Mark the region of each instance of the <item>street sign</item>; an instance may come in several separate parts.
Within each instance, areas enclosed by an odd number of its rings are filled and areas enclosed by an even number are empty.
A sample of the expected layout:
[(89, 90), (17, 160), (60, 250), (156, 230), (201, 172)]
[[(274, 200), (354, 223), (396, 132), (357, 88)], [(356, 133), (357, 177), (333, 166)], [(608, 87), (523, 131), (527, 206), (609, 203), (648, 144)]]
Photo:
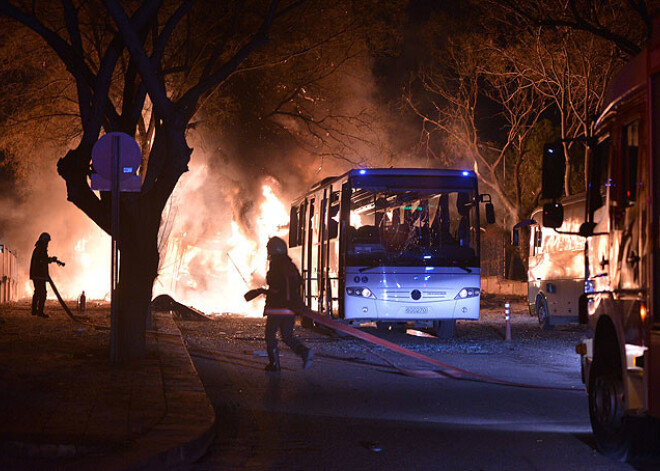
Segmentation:
[(91, 176), (91, 189), (101, 191), (112, 191), (112, 172), (113, 154), (116, 150), (119, 157), (119, 191), (132, 192), (141, 192), (141, 176), (137, 174), (141, 164), (141, 150), (136, 141), (130, 135), (120, 132), (110, 132), (99, 139), (92, 148), (92, 162), (93, 172)]

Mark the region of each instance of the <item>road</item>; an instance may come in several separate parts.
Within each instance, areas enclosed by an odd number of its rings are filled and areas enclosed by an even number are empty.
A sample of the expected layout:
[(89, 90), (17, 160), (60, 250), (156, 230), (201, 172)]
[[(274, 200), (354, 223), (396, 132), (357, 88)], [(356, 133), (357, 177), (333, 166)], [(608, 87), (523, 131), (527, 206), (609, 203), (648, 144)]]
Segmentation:
[(654, 469), (653, 465), (632, 466), (610, 460), (594, 451), (586, 399), (579, 376), (579, 364), (572, 347), (583, 333), (577, 328), (542, 333), (520, 309), (514, 318), (512, 343), (503, 341), (497, 314), (486, 312), (478, 323), (458, 323), (456, 339), (450, 341), (400, 332), (378, 333), (381, 337), (469, 371), (506, 380), (544, 386), (537, 389), (499, 385), (467, 378), (420, 378), (401, 374), (401, 368), (424, 372), (437, 368), (352, 338), (331, 336), (297, 327), (295, 332), (317, 351), (313, 368), (302, 371), (300, 360), (281, 344), (283, 371), (277, 375), (264, 372), (263, 320), (221, 315), (212, 322), (179, 322), (191, 355), (217, 412), (218, 434), (207, 455), (190, 469), (309, 470), (385, 469), (534, 470), (599, 470)]

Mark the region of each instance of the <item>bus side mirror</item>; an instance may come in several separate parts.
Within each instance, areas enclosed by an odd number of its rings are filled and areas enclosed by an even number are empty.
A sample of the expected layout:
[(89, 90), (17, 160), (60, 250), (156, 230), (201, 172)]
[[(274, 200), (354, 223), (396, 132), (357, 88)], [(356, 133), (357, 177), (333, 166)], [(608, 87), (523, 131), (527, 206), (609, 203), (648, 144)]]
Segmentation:
[(556, 199), (561, 197), (563, 193), (564, 178), (566, 170), (566, 164), (564, 152), (564, 148), (561, 142), (557, 141), (556, 142), (544, 145), (544, 149), (542, 163), (542, 184), (541, 195), (543, 199)]
[(494, 224), (495, 222), (495, 215), (493, 203), (488, 202), (485, 207), (486, 215), (486, 220), (488, 224)]
[(494, 207), (492, 203), (491, 194), (479, 194), (479, 201), (486, 203), (485, 208), (486, 217), (486, 221), (489, 225), (495, 223), (495, 216)]
[(525, 219), (516, 224), (513, 228), (512, 235), (512, 246), (519, 246), (519, 229), (523, 227), (527, 227), (538, 223), (533, 219)]
[(563, 223), (564, 215), (563, 206), (559, 203), (554, 202), (550, 203), (546, 203), (543, 207), (543, 226), (550, 228), (559, 228)]

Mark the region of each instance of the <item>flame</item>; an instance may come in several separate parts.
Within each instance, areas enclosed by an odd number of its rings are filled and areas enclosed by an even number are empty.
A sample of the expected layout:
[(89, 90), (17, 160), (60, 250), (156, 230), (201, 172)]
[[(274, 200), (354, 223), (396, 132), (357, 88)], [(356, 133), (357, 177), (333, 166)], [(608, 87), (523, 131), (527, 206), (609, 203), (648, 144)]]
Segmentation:
[[(50, 276), (64, 299), (77, 299), (84, 290), (88, 300), (110, 300), (110, 255), (111, 245), (109, 236), (98, 229), (90, 229), (86, 234), (75, 242), (72, 247), (58, 240), (54, 246), (49, 248), (49, 255), (55, 255), (66, 263), (66, 267), (60, 267), (55, 264), (50, 264), (49, 269)], [(27, 280), (24, 286), (24, 295), (29, 297), (33, 295), (34, 288), (31, 281)], [(48, 299), (56, 299), (55, 295), (48, 286)]]
[[(266, 245), (269, 237), (286, 235), (289, 216), (287, 208), (277, 195), (272, 183), (263, 183), (261, 187), (261, 198), (255, 216), (254, 234), (248, 234), (234, 216), (228, 222), (221, 220), (205, 222), (216, 224), (214, 236), (205, 239), (193, 236), (194, 230), (183, 231), (171, 238), (154, 293), (167, 293), (182, 303), (193, 306), (207, 313), (238, 313), (250, 316), (262, 316), (264, 299), (246, 303), (242, 295), (248, 290), (264, 284), (267, 258)], [(182, 196), (181, 206), (185, 207), (186, 196)]]

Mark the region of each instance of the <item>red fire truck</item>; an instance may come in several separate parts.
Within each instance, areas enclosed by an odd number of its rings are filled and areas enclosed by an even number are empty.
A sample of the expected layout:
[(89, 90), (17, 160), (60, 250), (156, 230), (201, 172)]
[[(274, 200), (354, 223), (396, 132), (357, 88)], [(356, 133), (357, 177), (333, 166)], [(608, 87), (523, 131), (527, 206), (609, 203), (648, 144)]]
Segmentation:
[[(615, 77), (609, 88), (605, 107), (597, 121), (595, 134), (589, 141), (588, 181), (585, 221), (578, 232), (585, 237), (585, 294), (581, 297), (579, 318), (589, 325), (587, 338), (576, 347), (582, 359), (582, 378), (588, 393), (591, 422), (597, 446), (602, 453), (624, 461), (644, 437), (640, 430), (655, 428), (660, 417), (660, 37), (631, 62)], [(556, 202), (561, 193), (562, 179), (556, 177), (565, 165), (562, 147), (549, 145), (544, 152), (543, 196), (555, 198), (544, 206), (544, 226), (558, 228), (564, 219), (562, 205)]]

